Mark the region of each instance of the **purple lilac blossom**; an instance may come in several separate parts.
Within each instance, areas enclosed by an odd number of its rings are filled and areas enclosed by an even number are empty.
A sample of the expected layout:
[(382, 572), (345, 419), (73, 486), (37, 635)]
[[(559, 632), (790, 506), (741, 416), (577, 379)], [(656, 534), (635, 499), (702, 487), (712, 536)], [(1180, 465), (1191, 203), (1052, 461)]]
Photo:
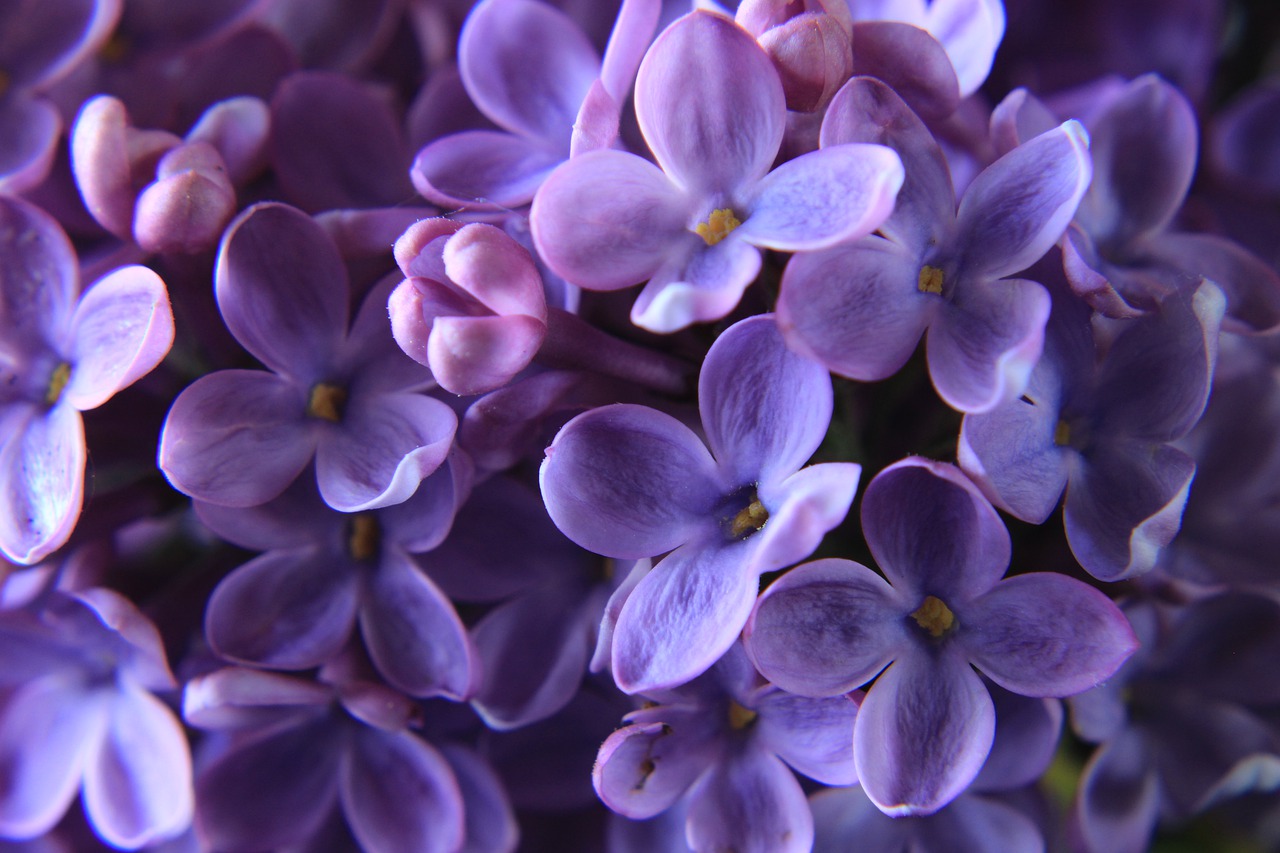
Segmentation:
[(6, 688), (0, 715), (0, 836), (22, 839), (35, 838), (56, 825), (80, 790), (93, 832), (115, 848), (137, 849), (179, 834), (190, 825), (193, 808), (191, 759), (185, 734), (176, 716), (153, 692), (176, 689), (156, 627), (124, 597), (105, 589), (92, 589), (73, 596), (55, 590), (27, 609), (0, 612), (0, 679)]
[(1023, 396), (985, 414), (967, 415), (962, 423), (958, 454), (960, 463), (994, 502), (1018, 518), (1038, 524), (1045, 521), (1065, 491), (1063, 518), (1068, 542), (1080, 566), (1101, 580), (1112, 581), (1145, 573), (1154, 566), (1160, 552), (1176, 535), (1196, 468), (1195, 460), (1169, 443), (1184, 436), (1200, 418), (1209, 396), (1224, 304), (1221, 291), (1207, 281), (1187, 297), (1171, 296), (1154, 313), (1124, 323), (1113, 339), (1095, 340), (1089, 308), (1064, 288), (1057, 288), (1048, 347)]
[(762, 680), (737, 643), (708, 671), (688, 684), (669, 690), (649, 692), (646, 706), (625, 716), (626, 725), (611, 734), (601, 747), (592, 777), (597, 792), (608, 807), (630, 818), (648, 819), (670, 808), (680, 799), (686, 800), (685, 836), (690, 849), (699, 853), (730, 849), (744, 853), (808, 853), (813, 842), (813, 821), (802, 790), (791, 768), (828, 785), (851, 785), (856, 782), (851, 735), (861, 696), (853, 695), (812, 699), (789, 694)]
[(0, 197), (0, 380), (0, 494), (5, 502), (0, 517), (0, 550), (6, 558), (24, 564), (36, 563), (66, 542), (80, 514), (84, 496), (86, 449), (82, 412), (96, 408), (152, 370), (167, 354), (174, 338), (173, 319), (165, 284), (152, 270), (139, 266), (122, 266), (80, 292), (76, 254), (61, 227), (41, 209), (15, 198)]
[(277, 497), (314, 459), (320, 492), (326, 503), (341, 512), (358, 512), (403, 502), (444, 461), (452, 445), (457, 416), (447, 405), (421, 392), (433, 386), (429, 372), (407, 358), (395, 345), (386, 328), (388, 282), (365, 298), (353, 324), (348, 323), (349, 284), (341, 259), (327, 234), (308, 216), (285, 205), (264, 202), (243, 212), (224, 234), (215, 276), (219, 309), (231, 333), (269, 370), (225, 370), (204, 376), (178, 396), (166, 421), (159, 448), (159, 465), (174, 486), (197, 499), (227, 506), (251, 507)]
[(1136, 648), (1134, 635), (1123, 615), (1105, 595), (1080, 581), (1053, 572), (1024, 574), (1002, 580), (1012, 551), (1009, 536), (996, 511), (958, 468), (912, 457), (883, 470), (868, 486), (862, 502), (862, 524), (869, 548), (886, 577), (850, 560), (828, 559), (804, 564), (775, 581), (761, 596), (743, 632), (747, 650), (763, 675), (783, 689), (807, 696), (834, 696), (871, 682), (852, 735), (859, 778), (868, 797), (887, 815), (928, 815), (946, 805), (970, 785), (990, 753), (995, 723), (993, 703), (974, 666), (1006, 690), (1026, 696), (1068, 696), (1107, 679)]
[[(588, 152), (558, 167), (539, 188), (530, 215), (537, 250), (551, 270), (584, 289), (610, 291), (647, 281), (631, 312), (634, 324), (664, 334), (729, 314), (760, 270), (762, 248), (803, 253), (867, 234), (885, 221), (903, 177), (898, 156), (883, 146), (849, 145), (803, 155), (770, 171), (782, 143), (786, 113), (782, 84), (769, 58), (749, 34), (728, 19), (701, 10), (678, 20), (661, 34), (645, 56), (636, 79), (635, 112), (657, 165), (634, 154), (613, 150)], [(616, 187), (616, 192), (600, 193), (600, 186)]]
[(629, 694), (676, 686), (703, 672), (733, 645), (755, 601), (759, 576), (805, 558), (847, 513), (861, 469), (853, 463), (826, 463), (804, 467), (829, 427), (833, 402), (829, 376), (819, 365), (787, 350), (770, 314), (735, 323), (711, 347), (699, 378), (699, 405), (707, 442), (674, 417), (644, 406), (619, 404), (595, 408), (569, 421), (547, 449), (539, 477), (551, 520), (571, 539), (590, 551), (623, 560), (665, 555), (631, 593), (618, 616), (612, 639), (612, 672), (619, 686)]
[(1021, 393), (1040, 354), (1050, 300), (1042, 285), (1014, 276), (1040, 258), (1060, 237), (1088, 185), (1090, 170), (1087, 136), (1078, 122), (1070, 121), (1029, 141), (993, 163), (972, 182), (957, 207), (948, 167), (932, 135), (904, 102), (884, 84), (871, 78), (854, 78), (837, 94), (822, 123), (822, 150), (855, 142), (881, 142), (899, 151), (908, 174), (891, 217), (875, 234), (822, 251), (795, 255), (786, 266), (778, 306), (779, 323), (791, 345), (841, 375), (864, 381), (882, 379), (902, 368), (925, 332), (930, 375), (942, 400), (962, 412), (986, 411)]

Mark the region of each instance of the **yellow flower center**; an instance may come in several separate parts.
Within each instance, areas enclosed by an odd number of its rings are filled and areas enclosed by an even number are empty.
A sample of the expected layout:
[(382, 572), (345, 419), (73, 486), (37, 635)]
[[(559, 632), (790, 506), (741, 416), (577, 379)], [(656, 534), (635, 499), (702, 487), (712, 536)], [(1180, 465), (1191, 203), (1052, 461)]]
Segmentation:
[(1065, 421), (1060, 420), (1057, 424), (1054, 431), (1054, 442), (1056, 446), (1064, 447), (1070, 445), (1071, 431), (1069, 424)]
[(910, 615), (922, 629), (929, 633), (932, 637), (937, 638), (954, 629), (957, 624), (956, 619), (953, 613), (943, 601), (931, 595), (926, 597), (921, 606)]
[(694, 231), (710, 246), (715, 246), (742, 223), (730, 208), (720, 208), (712, 211), (706, 223), (698, 223)]
[(343, 411), (347, 398), (347, 390), (341, 386), (329, 383), (322, 382), (316, 384), (311, 390), (306, 411), (309, 416), (336, 423), (342, 419)]
[(351, 518), (347, 543), (350, 556), (357, 561), (364, 561), (374, 558), (380, 551), (381, 530), (375, 516), (370, 513), (358, 513)]
[(62, 361), (54, 370), (51, 375), (45, 396), (45, 403), (51, 406), (57, 403), (70, 379), (71, 368), (68, 363)]
[(926, 265), (921, 268), (918, 278), (918, 291), (925, 292), (941, 295), (943, 289), (944, 273), (942, 269), (930, 265)]
[(731, 729), (737, 731), (745, 729), (753, 723), (758, 716), (756, 712), (731, 701), (728, 710), (728, 719)]
[(769, 517), (768, 512), (758, 498), (754, 498), (749, 504), (735, 515), (730, 523), (729, 539), (740, 539), (762, 529)]

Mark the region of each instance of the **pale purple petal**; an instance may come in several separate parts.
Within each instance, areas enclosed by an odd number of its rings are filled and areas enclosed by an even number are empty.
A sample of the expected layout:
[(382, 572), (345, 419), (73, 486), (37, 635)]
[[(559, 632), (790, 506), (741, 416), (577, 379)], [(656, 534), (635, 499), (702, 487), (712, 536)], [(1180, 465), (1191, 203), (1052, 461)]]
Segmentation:
[(419, 737), (406, 731), (389, 733), (362, 727), (352, 735), (352, 749), (344, 755), (339, 772), (339, 789), (344, 812), (353, 833), (363, 849), (372, 853), (395, 853), (412, 850), (424, 853), (451, 853), (461, 847), (465, 825), (462, 795), (451, 769), (439, 752)]
[(613, 811), (632, 819), (648, 819), (670, 808), (705, 771), (714, 760), (714, 744), (704, 739), (702, 729), (692, 718), (691, 712), (664, 708), (669, 722), (639, 723), (621, 728), (611, 734), (600, 747), (593, 771), (593, 784), (600, 799)]
[(635, 75), (645, 53), (649, 47), (662, 12), (664, 4), (655, 0), (623, 0), (603, 56), (600, 78), (606, 90), (617, 104), (625, 102), (631, 91)]
[(955, 70), (942, 45), (927, 31), (917, 26), (897, 21), (879, 21), (865, 20), (854, 22), (852, 40), (855, 47), (853, 58), (853, 74), (883, 80), (921, 115), (940, 119), (952, 114), (960, 101), (959, 85)]
[(797, 696), (770, 686), (754, 703), (753, 708), (758, 714), (755, 724), (756, 735), (760, 743), (776, 754), (795, 770), (827, 785), (853, 785), (857, 780), (853, 756), (853, 728), (861, 696), (847, 695), (817, 699)]
[(1026, 141), (1053, 129), (1059, 122), (1046, 105), (1027, 89), (1020, 87), (1009, 93), (992, 111), (990, 122), (990, 135), (997, 154), (1002, 156)]
[(182, 712), (186, 722), (199, 728), (213, 730), (244, 729), (296, 716), (302, 708), (323, 709), (333, 700), (333, 688), (312, 680), (238, 667), (225, 667), (194, 678), (187, 683), (183, 695)]
[(600, 74), (600, 58), (577, 24), (560, 10), (535, 0), (487, 0), (477, 6), (468, 19), (459, 40), (459, 69), (468, 94), (485, 115), (505, 128), (527, 136), (563, 144), (564, 156), (568, 153), (570, 129), (590, 86)]
[(990, 589), (1007, 571), (1011, 553), (1010, 537), (1000, 517), (969, 479), (956, 467), (912, 456), (881, 471), (865, 489), (862, 506), (862, 524), (867, 543), (879, 566), (901, 597), (911, 606), (917, 598), (932, 594), (949, 604), (964, 602)]
[(267, 145), (270, 139), (270, 109), (263, 100), (250, 96), (238, 96), (217, 103), (208, 108), (186, 136), (186, 142), (208, 142), (221, 154), (227, 169), (228, 177), (234, 185), (243, 186), (257, 177), (268, 167)]
[(988, 76), (995, 54), (1004, 36), (1006, 20), (1003, 0), (933, 0), (929, 6), (925, 27), (944, 47), (955, 69), (961, 96), (966, 97), (976, 92)]
[(4, 511), (0, 513), (0, 549), (8, 559), (24, 564), (36, 563), (65, 543), (79, 517), (83, 501), (86, 449), (82, 417), (70, 405), (55, 405), (46, 412), (20, 404), (13, 406), (0, 423), (3, 437), (0, 441), (0, 496)]
[(742, 295), (758, 274), (761, 264), (760, 251), (744, 241), (730, 237), (709, 248), (697, 237), (685, 235), (671, 260), (657, 272), (641, 292), (632, 309), (631, 318), (634, 325), (659, 334), (675, 332), (697, 322), (709, 322), (723, 318), (738, 305)]
[(613, 591), (605, 603), (596, 639), (596, 644), (588, 667), (590, 672), (600, 672), (611, 666), (613, 635), (618, 617), (627, 599), (643, 577), (651, 571), (653, 565), (649, 559), (635, 561), (624, 579)]
[(640, 66), (636, 81), (635, 110), (642, 132), (662, 170), (682, 187), (701, 193), (731, 193), (760, 179), (770, 168), (783, 138), (786, 111), (782, 85), (769, 57), (750, 35), (729, 19), (702, 10), (681, 18), (659, 35)]
[(452, 447), (457, 420), (453, 410), (439, 400), (421, 394), (388, 393), (350, 401), (345, 419), (339, 428), (321, 433), (316, 452), (317, 479), (324, 502), (342, 512), (357, 512), (401, 503), (416, 491), (421, 481), (441, 466)]
[(270, 551), (237, 568), (219, 583), (210, 597), (205, 614), (205, 631), (210, 646), (219, 654), (233, 661), (274, 668), (301, 670), (318, 666), (332, 659), (345, 646), (354, 625), (358, 593), (358, 568), (319, 548)]
[(129, 266), (118, 269), (90, 287), (75, 309), (72, 320), (72, 348), (70, 357), (74, 367), (64, 393), (68, 404), (82, 411), (94, 408), (153, 369), (168, 352), (174, 337), (173, 317), (164, 283), (151, 269), (140, 266)]
[(1068, 542), (1077, 560), (1091, 574), (1100, 580), (1113, 581), (1147, 572), (1154, 566), (1161, 549), (1168, 545), (1180, 528), (1182, 514), (1196, 468), (1194, 461), (1180, 450), (1164, 445), (1153, 447), (1137, 444), (1104, 445), (1092, 453), (1079, 478), (1073, 478), (1068, 488), (1064, 509), (1064, 521)]
[(882, 145), (851, 144), (847, 145), (829, 145), (785, 163), (772, 171), (757, 184), (752, 199), (746, 204), (749, 214), (736, 231), (736, 236), (758, 246), (793, 252), (820, 249), (868, 235), (886, 220), (894, 208), (894, 199), (903, 182), (904, 173), (900, 159), (893, 150)]
[(46, 346), (64, 339), (79, 289), (75, 251), (60, 224), (40, 208), (15, 198), (0, 197), (0, 267), (6, 271), (0, 279), (0, 323), (4, 333), (5, 351), (15, 346)]
[(906, 363), (941, 302), (930, 294), (920, 292), (916, 284), (920, 268), (919, 258), (898, 245), (878, 237), (869, 237), (850, 245), (794, 256), (786, 265), (777, 309), (778, 323), (791, 346), (824, 364), (832, 372), (865, 382), (888, 378)]
[[(660, 169), (638, 156), (616, 151), (600, 151), (583, 154), (560, 167), (541, 185), (530, 213), (532, 231), (539, 255), (557, 274), (589, 290), (611, 290), (629, 286), (653, 276), (684, 240), (702, 242), (688, 230), (693, 204)], [(610, 186), (610, 192), (600, 192), (602, 186)]]
[(384, 556), (381, 564), (369, 579), (365, 598), (359, 612), (360, 625), (370, 656), (380, 672), (392, 686), (414, 696), (446, 696), (452, 698), (467, 698), (473, 693), (479, 677), (470, 640), (453, 606), (441, 590), (405, 555), (393, 551)]
[(499, 228), (481, 223), (473, 223), (465, 226), (447, 239), (441, 253), (444, 269), (448, 279), (494, 314), (502, 316), (523, 315), (542, 321), (547, 317), (546, 298), (541, 277), (528, 251)]
[(815, 452), (830, 424), (833, 401), (831, 379), (823, 366), (788, 349), (771, 315), (759, 315), (736, 323), (716, 339), (708, 352), (699, 377), (698, 399), (707, 441), (727, 482), (736, 486), (750, 484), (771, 485), (797, 471)]
[(854, 731), (855, 762), (863, 789), (882, 811), (891, 816), (932, 814), (958, 796), (977, 775), (991, 748), (995, 723), (994, 709), (987, 689), (966, 662), (945, 651), (938, 655), (919, 650), (898, 659), (875, 681), (860, 708)]
[(1105, 594), (1087, 584), (1059, 573), (1027, 573), (1000, 581), (990, 591), (954, 610), (961, 628), (957, 640), (976, 667), (1006, 689), (1025, 696), (1067, 696), (1087, 690), (1110, 678), (1139, 644), (1123, 614)]
[(305, 391), (265, 370), (227, 370), (203, 376), (177, 396), (167, 418), (159, 446), (159, 466), (174, 487), (198, 499), (227, 506), (254, 506), (278, 496), (305, 468), (315, 452), (315, 436), (305, 418)]
[(768, 521), (757, 535), (756, 553), (752, 561), (758, 571), (767, 572), (788, 566), (808, 556), (818, 547), (826, 533), (834, 529), (845, 519), (853, 500), (861, 473), (861, 466), (853, 463), (821, 463), (804, 468), (779, 483), (769, 484), (761, 482), (758, 492), (759, 500), (769, 514)]
[(708, 669), (733, 645), (747, 620), (757, 595), (758, 581), (750, 563), (750, 544), (719, 547), (699, 543), (682, 546), (657, 564), (629, 596), (619, 616), (614, 632), (612, 671), (619, 687), (626, 693), (644, 693), (683, 684)]
[(845, 694), (867, 682), (904, 650), (908, 604), (878, 575), (862, 565), (845, 560), (823, 559), (797, 567), (769, 586), (761, 596), (744, 630), (744, 644), (754, 664), (769, 681), (794, 694), (825, 697)]
[(570, 146), (570, 159), (591, 151), (608, 149), (618, 140), (621, 107), (609, 94), (603, 82), (596, 80), (585, 97), (577, 118), (574, 123)]
[(40, 835), (56, 824), (73, 800), (84, 768), (98, 748), (105, 722), (105, 710), (100, 702), (88, 697), (74, 675), (49, 675), (26, 684), (9, 696), (0, 710), (0, 777), (5, 781), (0, 788), (0, 829), (7, 837), (30, 838)]
[(461, 396), (483, 394), (505, 386), (533, 360), (546, 336), (546, 325), (534, 318), (522, 315), (484, 317), (455, 317), (443, 316), (435, 318), (427, 344), (428, 365), (442, 389)]
[(676, 547), (710, 525), (708, 520), (723, 494), (713, 458), (694, 433), (671, 416), (638, 405), (620, 404), (592, 409), (566, 424), (548, 449), (539, 477), (548, 513), (561, 531), (582, 547), (607, 556), (633, 560), (658, 555)]
[(410, 175), (415, 188), (427, 199), (443, 206), (485, 204), (506, 207), (518, 207), (528, 204), (540, 186), (567, 154), (551, 148), (541, 141), (498, 131), (474, 130), (449, 135), (430, 143), (419, 152), (413, 163)]
[(687, 828), (688, 843), (695, 850), (734, 850), (753, 853), (809, 853), (813, 839), (813, 819), (802, 789), (792, 773), (777, 757), (763, 750), (748, 748), (712, 766), (691, 795)]
[(1017, 397), (1026, 389), (1032, 372), (1043, 351), (1045, 329), (1051, 308), (1051, 299), (1046, 289), (1037, 283), (1021, 279), (1008, 279), (997, 281), (971, 280), (958, 287), (952, 302), (938, 314), (927, 335), (926, 348), (931, 378), (940, 397), (951, 407), (966, 413), (986, 412)]
[(348, 286), (344, 264), (328, 234), (311, 218), (297, 209), (278, 203), (263, 203), (247, 209), (230, 225), (224, 235), (215, 272), (215, 288), (219, 309), (229, 330), (246, 349), (273, 371), (306, 383), (333, 378), (323, 375), (348, 332)]
[(1001, 279), (1025, 269), (1046, 253), (1063, 234), (1090, 183), (1092, 172), (1087, 132), (1074, 119), (1017, 147), (983, 171), (966, 190), (957, 214), (958, 248), (963, 254), (963, 275), (967, 278)]
[(96, 833), (111, 845), (132, 850), (177, 835), (191, 823), (194, 809), (191, 758), (185, 732), (171, 710), (149, 692), (124, 685), (112, 701), (102, 746), (86, 767), (83, 792), (86, 813)]

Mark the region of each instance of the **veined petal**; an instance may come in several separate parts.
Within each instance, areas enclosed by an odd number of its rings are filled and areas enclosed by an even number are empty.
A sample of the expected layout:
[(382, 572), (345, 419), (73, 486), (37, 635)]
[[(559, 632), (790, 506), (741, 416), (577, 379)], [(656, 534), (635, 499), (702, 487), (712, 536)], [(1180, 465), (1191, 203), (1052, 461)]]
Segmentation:
[(0, 500), (4, 509), (0, 514), (0, 551), (9, 559), (22, 564), (35, 564), (65, 543), (77, 521), (82, 507), (86, 453), (83, 423), (80, 413), (69, 405), (56, 405), (43, 413), (33, 406), (16, 405), (0, 423), (4, 429), (4, 437), (0, 442)]
[(315, 437), (305, 419), (305, 391), (270, 372), (251, 370), (227, 370), (205, 375), (179, 394), (166, 419), (159, 446), (158, 465), (175, 488), (198, 499), (227, 506), (254, 506), (278, 496), (305, 468), (315, 452)]
[(452, 447), (458, 418), (447, 404), (426, 395), (409, 393), (387, 393), (351, 401), (346, 418), (339, 428), (322, 433), (317, 446), (316, 462), (317, 478), (321, 494), (327, 504), (341, 512), (355, 512), (398, 504), (409, 498), (424, 479), (441, 466)]
[(882, 145), (851, 144), (826, 146), (787, 162), (771, 172), (757, 185), (752, 200), (748, 202), (749, 214), (737, 231), (738, 237), (758, 246), (793, 252), (819, 249), (868, 235), (882, 224), (894, 209), (894, 199), (905, 178), (902, 163), (893, 150)]
[(795, 770), (827, 785), (853, 785), (857, 780), (853, 757), (853, 727), (861, 697), (857, 695), (843, 695), (827, 698), (813, 698), (798, 696), (770, 686), (752, 707), (759, 714), (755, 722), (757, 739)]
[(937, 655), (925, 650), (915, 650), (894, 662), (870, 688), (859, 711), (854, 731), (855, 762), (862, 787), (880, 809), (889, 816), (930, 815), (957, 797), (975, 777), (989, 753), (993, 739), (995, 719), (991, 698), (980, 678), (963, 659), (945, 651)]
[(634, 559), (659, 555), (694, 537), (698, 532), (716, 526), (712, 513), (723, 494), (715, 464), (705, 446), (692, 431), (670, 416), (640, 405), (619, 404), (599, 407), (579, 415), (564, 426), (554, 440), (541, 467), (540, 482), (548, 513), (563, 533), (584, 548), (611, 557)]
[(1087, 133), (1074, 119), (1015, 148), (979, 174), (966, 190), (957, 214), (957, 249), (963, 256), (963, 273), (966, 278), (1000, 279), (1026, 269), (1062, 237), (1090, 183), (1092, 172)]
[(786, 110), (782, 84), (767, 54), (747, 32), (728, 18), (698, 10), (676, 21), (657, 37), (642, 62), (636, 80), (635, 109), (639, 125), (659, 165), (678, 185), (700, 195), (727, 193), (752, 184), (766, 173), (777, 154), (784, 134)]
[(333, 353), (339, 352), (348, 330), (348, 283), (344, 264), (329, 235), (310, 217), (294, 208), (278, 203), (262, 203), (246, 209), (229, 225), (222, 238), (215, 275), (215, 288), (219, 309), (229, 330), (247, 350), (273, 371), (306, 384), (332, 378), (324, 375)]
[(125, 685), (112, 700), (103, 741), (95, 757), (87, 765), (83, 786), (85, 809), (95, 832), (111, 845), (125, 849), (136, 849), (176, 835), (189, 826), (194, 810), (191, 757), (185, 732), (171, 710), (153, 695), (135, 686)]
[(639, 327), (660, 334), (675, 332), (697, 322), (709, 322), (723, 318), (737, 306), (745, 290), (755, 280), (761, 265), (760, 251), (745, 241), (731, 237), (709, 247), (698, 238), (686, 234), (670, 261), (656, 273), (637, 298), (631, 313), (632, 322)]
[(140, 266), (128, 266), (116, 270), (90, 287), (78, 304), (72, 318), (72, 361), (74, 366), (64, 394), (68, 404), (82, 411), (94, 408), (153, 369), (169, 351), (174, 335), (173, 316), (164, 282), (150, 269)]
[[(538, 253), (557, 274), (582, 287), (594, 290), (616, 290), (650, 278), (685, 242), (698, 239), (688, 231), (692, 204), (661, 170), (636, 155), (609, 150), (584, 153), (556, 169), (539, 190), (530, 212), (531, 226)], [(599, 192), (602, 186), (610, 186), (610, 192)]]
[(758, 571), (765, 572), (783, 568), (809, 556), (820, 544), (824, 535), (844, 521), (852, 503), (861, 473), (861, 466), (853, 463), (821, 463), (806, 467), (780, 482), (766, 486), (763, 482), (758, 491), (760, 501), (769, 514), (769, 519), (759, 533), (754, 563)]
[(746, 748), (712, 766), (691, 795), (687, 828), (688, 843), (695, 850), (732, 850), (744, 853), (806, 853), (811, 850), (813, 838), (813, 819), (802, 789), (792, 773), (776, 756), (761, 749)]
[(623, 607), (614, 630), (612, 670), (616, 683), (625, 693), (646, 693), (687, 683), (715, 663), (734, 643), (746, 622), (756, 598), (759, 574), (752, 570), (748, 544), (721, 546), (717, 543), (695, 542), (682, 546), (653, 567), (632, 592)]
[(63, 341), (78, 292), (77, 258), (70, 241), (57, 221), (37, 206), (13, 197), (3, 196), (0, 200), (0, 267), (6, 272), (0, 279), (0, 326), (3, 330), (5, 355), (15, 346), (44, 348)]
[(560, 152), (535, 139), (500, 131), (472, 130), (448, 135), (432, 142), (420, 150), (409, 173), (415, 188), (427, 199), (440, 205), (492, 205), (502, 207), (519, 207), (527, 204), (555, 167), (564, 161), (568, 151)]
[(706, 770), (715, 758), (715, 744), (699, 736), (701, 730), (684, 725), (689, 715), (673, 712), (668, 722), (643, 723), (626, 726), (612, 733), (601, 746), (593, 771), (593, 783), (600, 798), (610, 809), (631, 819), (648, 819), (670, 808)]
[(920, 269), (919, 259), (896, 244), (873, 236), (849, 245), (793, 256), (784, 271), (776, 318), (789, 345), (842, 376), (865, 381), (875, 381), (892, 375), (906, 363), (940, 303), (935, 295), (920, 292), (916, 284)]
[(901, 652), (906, 641), (905, 616), (909, 607), (881, 577), (862, 565), (847, 560), (823, 559), (795, 568), (770, 585), (760, 597), (744, 629), (744, 644), (754, 664), (769, 681), (794, 694), (825, 697), (845, 694), (869, 681)]
[(956, 638), (976, 666), (1005, 689), (1026, 696), (1067, 696), (1087, 690), (1110, 678), (1139, 644), (1124, 615), (1108, 597), (1093, 587), (1061, 574), (1046, 572), (1025, 574), (1002, 580), (986, 593), (955, 610), (961, 628)]
[(831, 379), (823, 366), (788, 349), (772, 315), (759, 315), (734, 324), (717, 338), (708, 352), (699, 379), (698, 400), (708, 443), (727, 481), (736, 485), (755, 483), (771, 485), (795, 472), (813, 455), (829, 427), (833, 403)]
[(881, 570), (910, 607), (927, 595), (935, 595), (949, 606), (966, 601), (990, 589), (1007, 571), (1011, 554), (1011, 539), (997, 512), (957, 467), (912, 456), (881, 471), (867, 486), (862, 503), (862, 524), (867, 543)]

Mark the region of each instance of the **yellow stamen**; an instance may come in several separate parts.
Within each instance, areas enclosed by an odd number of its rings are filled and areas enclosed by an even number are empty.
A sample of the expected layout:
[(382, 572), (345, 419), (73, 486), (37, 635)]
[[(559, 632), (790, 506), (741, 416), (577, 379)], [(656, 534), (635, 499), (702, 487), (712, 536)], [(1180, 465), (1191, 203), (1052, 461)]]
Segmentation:
[(363, 561), (371, 559), (379, 554), (381, 531), (375, 516), (369, 513), (355, 514), (351, 519), (350, 530), (348, 538), (348, 549), (352, 558), (358, 561)]
[(758, 716), (756, 712), (742, 706), (735, 702), (730, 702), (728, 713), (728, 718), (731, 729), (736, 730), (741, 730), (746, 728), (752, 724)]
[(931, 595), (926, 597), (922, 604), (917, 610), (910, 614), (920, 627), (929, 633), (932, 637), (937, 638), (956, 627), (956, 620), (953, 613), (943, 601)]
[(925, 292), (941, 295), (943, 289), (944, 273), (942, 269), (929, 265), (925, 265), (920, 269), (918, 280), (918, 291)]
[(742, 223), (730, 208), (720, 208), (712, 211), (706, 223), (698, 223), (694, 230), (710, 246), (716, 245)]
[(1054, 436), (1054, 441), (1055, 445), (1064, 447), (1069, 445), (1071, 437), (1071, 430), (1069, 424), (1065, 421), (1060, 420), (1055, 427)]
[(729, 533), (730, 539), (740, 539), (763, 528), (769, 517), (768, 512), (757, 498), (752, 500), (750, 504), (736, 514), (731, 523)]
[(321, 382), (316, 384), (311, 390), (306, 411), (309, 416), (334, 422), (339, 422), (342, 418), (343, 410), (347, 397), (347, 392), (345, 388), (334, 384)]
[(62, 362), (53, 371), (46, 391), (45, 402), (51, 406), (58, 402), (70, 378), (71, 367), (68, 363)]

